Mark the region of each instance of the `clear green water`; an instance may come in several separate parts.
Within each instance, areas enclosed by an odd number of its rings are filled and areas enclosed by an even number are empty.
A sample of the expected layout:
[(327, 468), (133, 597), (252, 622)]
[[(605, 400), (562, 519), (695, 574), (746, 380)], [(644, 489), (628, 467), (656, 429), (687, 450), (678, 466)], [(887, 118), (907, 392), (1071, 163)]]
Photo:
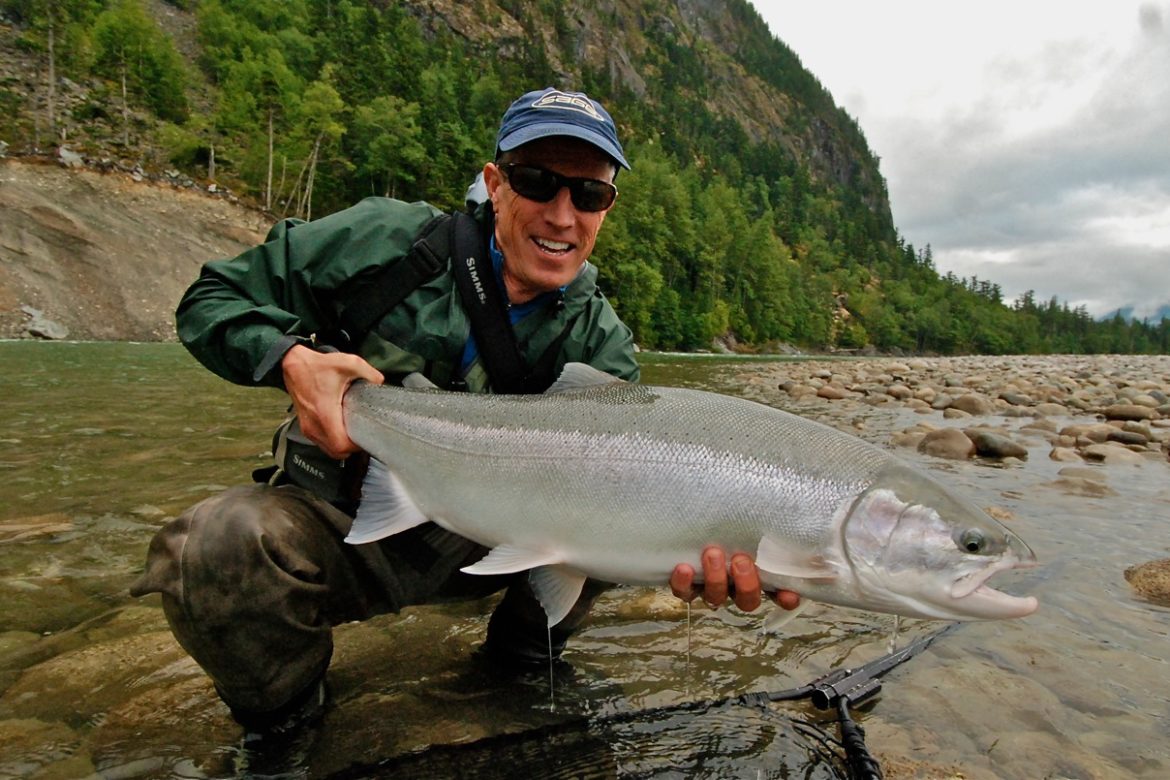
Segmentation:
[[(226, 777), (243, 773), (239, 733), (203, 675), (172, 641), (156, 599), (133, 600), (126, 594), (156, 528), (189, 505), (266, 465), (269, 436), (287, 406), (282, 393), (233, 386), (209, 374), (174, 344), (54, 344), (15, 342), (0, 345), (0, 777)], [(1019, 517), (1017, 528), (1048, 565), (1011, 581), (1010, 589), (1040, 596), (1042, 611), (1023, 621), (964, 625), (892, 676), (880, 700), (862, 715), (873, 748), (887, 760), (887, 777), (908, 776), (923, 761), (925, 776), (1004, 777), (1164, 777), (1170, 775), (1166, 725), (1170, 720), (1169, 612), (1136, 600), (1119, 575), (1126, 565), (1170, 555), (1170, 497), (1165, 463), (1109, 472), (1114, 498), (1089, 499), (1043, 488), (1057, 469), (1039, 448), (1025, 465), (1008, 468), (909, 460), (938, 473), (984, 506), (1001, 506)], [(862, 613), (815, 608), (783, 637), (759, 636), (760, 616), (695, 610), (689, 630), (682, 608), (663, 591), (628, 588), (606, 596), (566, 656), (573, 668), (552, 691), (544, 675), (516, 679), (481, 667), (473, 659), (491, 602), (420, 609), (339, 628), (331, 675), (335, 704), (295, 776), (323, 777), (362, 764), (373, 775), (380, 761), (433, 744), (469, 743), (481, 737), (542, 726), (579, 713), (620, 711), (803, 683), (833, 668), (882, 655), (892, 620)], [(577, 733), (571, 738), (529, 740), (385, 770), (384, 776), (829, 777), (829, 767), (808, 759), (816, 744), (794, 732), (786, 716), (818, 718), (801, 707), (771, 712), (734, 708)], [(739, 392), (756, 361), (645, 355), (645, 381)], [(882, 444), (887, 432), (914, 420), (867, 411), (865, 437)], [(799, 410), (848, 427), (825, 405)], [(908, 629), (913, 636), (938, 627), (920, 622)]]

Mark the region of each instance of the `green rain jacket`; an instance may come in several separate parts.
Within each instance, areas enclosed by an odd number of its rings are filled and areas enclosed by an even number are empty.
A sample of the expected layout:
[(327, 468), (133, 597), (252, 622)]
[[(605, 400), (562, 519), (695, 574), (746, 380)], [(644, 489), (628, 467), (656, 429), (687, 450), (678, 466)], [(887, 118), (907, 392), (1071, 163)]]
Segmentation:
[[(181, 300), (176, 313), (178, 336), (191, 353), (215, 374), (238, 384), (283, 387), (280, 359), (295, 343), (336, 329), (338, 312), (344, 308), (346, 293), (406, 256), (421, 230), (439, 211), (428, 204), (370, 197), (348, 209), (306, 224), (276, 224), (265, 243), (231, 259), (209, 262)], [(442, 387), (457, 374), (471, 326), (461, 304), (448, 257), (446, 269), (408, 295), (402, 303), (390, 310), (352, 350), (394, 381), (417, 370)], [(630, 330), (623, 324), (596, 285), (597, 269), (589, 263), (563, 293), (563, 305), (554, 300), (513, 325), (521, 352), (530, 366), (569, 327), (553, 368), (554, 378), (566, 362), (582, 362), (631, 382), (639, 377)], [(470, 392), (490, 392), (490, 381), (478, 356), (464, 379)], [(482, 226), (486, 220), (484, 208), (476, 216)]]

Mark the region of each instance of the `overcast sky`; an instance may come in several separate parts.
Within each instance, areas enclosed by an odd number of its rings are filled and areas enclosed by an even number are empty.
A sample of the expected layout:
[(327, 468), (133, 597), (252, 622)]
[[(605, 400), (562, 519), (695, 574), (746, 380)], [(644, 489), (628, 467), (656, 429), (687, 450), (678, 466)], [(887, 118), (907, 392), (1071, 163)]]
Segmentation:
[(1170, 302), (1170, 0), (951, 0), (751, 0), (777, 36), (783, 40), (860, 125), (888, 183), (895, 225), (918, 249), (930, 243), (937, 269), (999, 283), (1008, 302), (1030, 288), (1042, 302), (1053, 296), (1098, 316), (1131, 304), (1139, 318)]

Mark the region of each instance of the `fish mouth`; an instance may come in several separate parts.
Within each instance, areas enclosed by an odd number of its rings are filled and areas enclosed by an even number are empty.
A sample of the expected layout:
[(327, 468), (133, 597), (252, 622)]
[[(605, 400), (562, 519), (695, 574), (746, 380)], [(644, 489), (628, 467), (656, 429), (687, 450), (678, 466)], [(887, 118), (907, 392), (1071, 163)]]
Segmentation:
[(998, 562), (980, 571), (969, 574), (956, 580), (952, 585), (950, 596), (956, 601), (960, 602), (963, 612), (971, 616), (991, 619), (1024, 617), (1033, 613), (1038, 609), (1039, 603), (1035, 597), (1017, 597), (994, 588), (986, 583), (992, 576), (1001, 571), (1034, 568), (1039, 565), (1035, 560), (1015, 560)]

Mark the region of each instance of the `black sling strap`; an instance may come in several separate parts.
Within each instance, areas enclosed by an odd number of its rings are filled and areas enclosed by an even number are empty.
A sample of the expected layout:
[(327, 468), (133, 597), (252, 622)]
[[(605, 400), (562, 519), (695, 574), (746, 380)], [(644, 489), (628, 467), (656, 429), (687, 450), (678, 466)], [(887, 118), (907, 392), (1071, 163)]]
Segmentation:
[(444, 268), (447, 255), (445, 246), (436, 246), (439, 236), (445, 238), (448, 215), (443, 214), (433, 218), (425, 225), (403, 261), (389, 265), (372, 277), (363, 278), (360, 283), (347, 289), (347, 303), (338, 315), (338, 331), (322, 339), (340, 349), (357, 349), (361, 341), (379, 319), (399, 304), (418, 287), (438, 275)]
[(496, 393), (522, 393), (526, 391), (529, 372), (516, 340), (503, 296), (496, 281), (488, 247), (475, 220), (467, 214), (456, 212), (451, 219), (452, 269), (462, 302), (470, 320), (478, 349), (482, 356)]

